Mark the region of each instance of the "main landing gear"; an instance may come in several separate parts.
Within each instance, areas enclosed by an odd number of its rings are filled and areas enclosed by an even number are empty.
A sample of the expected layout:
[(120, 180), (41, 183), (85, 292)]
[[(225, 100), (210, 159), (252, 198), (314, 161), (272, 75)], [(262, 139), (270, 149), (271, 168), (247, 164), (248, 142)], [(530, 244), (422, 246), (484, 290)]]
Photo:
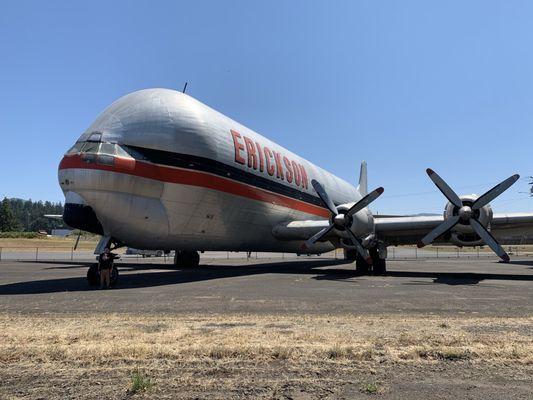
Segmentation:
[(176, 267), (183, 268), (193, 268), (199, 266), (200, 257), (198, 252), (192, 251), (176, 250), (175, 252), (174, 263)]
[(355, 267), (357, 275), (367, 275), (371, 273), (374, 275), (386, 275), (386, 262), (387, 252), (385, 246), (377, 246), (369, 249), (370, 256), (372, 260), (372, 264), (370, 266), (365, 259), (358, 254), (356, 250), (346, 250), (346, 259), (351, 261), (355, 261)]

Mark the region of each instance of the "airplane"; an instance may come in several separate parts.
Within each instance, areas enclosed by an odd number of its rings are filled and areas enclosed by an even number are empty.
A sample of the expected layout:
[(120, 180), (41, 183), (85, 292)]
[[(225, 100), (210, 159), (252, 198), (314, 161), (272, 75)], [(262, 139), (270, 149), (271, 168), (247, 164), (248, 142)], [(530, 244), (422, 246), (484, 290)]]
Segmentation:
[(382, 216), (371, 213), (369, 207), (385, 190), (381, 187), (368, 191), (367, 164), (362, 161), (358, 186), (352, 185), (184, 93), (169, 89), (156, 88), (137, 91), (121, 97), (104, 110), (66, 153), (59, 164), (58, 180), (65, 197), (64, 222), (71, 227), (102, 235), (94, 254), (100, 254), (105, 247), (128, 246), (141, 249), (175, 251), (174, 263), (181, 268), (199, 266), (199, 251), (251, 251), (317, 254), (343, 248), (347, 259), (354, 261), (357, 274), (386, 274), (387, 246), (417, 244), (421, 247), (436, 242), (445, 242), (459, 246), (488, 246), (506, 263), (510, 258), (500, 244), (529, 243), (533, 241), (533, 213), (494, 214), (489, 203), (506, 190), (518, 179), (518, 175), (511, 176), (482, 195), (459, 195), (433, 170), (427, 168), (427, 174), (448, 201), (443, 214), (434, 216)]

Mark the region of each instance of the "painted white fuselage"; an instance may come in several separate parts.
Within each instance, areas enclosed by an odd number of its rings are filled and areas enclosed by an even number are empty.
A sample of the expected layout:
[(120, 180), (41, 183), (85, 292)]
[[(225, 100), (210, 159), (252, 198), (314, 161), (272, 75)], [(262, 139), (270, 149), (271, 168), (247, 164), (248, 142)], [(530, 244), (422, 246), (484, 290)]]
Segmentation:
[[(284, 241), (273, 237), (272, 229), (279, 224), (291, 221), (329, 219), (329, 214), (310, 184), (314, 178), (324, 185), (335, 204), (353, 203), (362, 197), (355, 187), (185, 94), (168, 89), (149, 89), (132, 93), (118, 100), (105, 110), (77, 141), (85, 142), (96, 132), (101, 134), (101, 141), (139, 151), (143, 156), (133, 158), (115, 153), (113, 162), (103, 163), (88, 160), (79, 152), (74, 151), (64, 157), (59, 167), (59, 182), (68, 202), (85, 204), (93, 209), (105, 233), (132, 247), (147, 249), (158, 249), (301, 252), (302, 241)], [(320, 242), (312, 248), (312, 252), (323, 252), (333, 249), (331, 242)]]

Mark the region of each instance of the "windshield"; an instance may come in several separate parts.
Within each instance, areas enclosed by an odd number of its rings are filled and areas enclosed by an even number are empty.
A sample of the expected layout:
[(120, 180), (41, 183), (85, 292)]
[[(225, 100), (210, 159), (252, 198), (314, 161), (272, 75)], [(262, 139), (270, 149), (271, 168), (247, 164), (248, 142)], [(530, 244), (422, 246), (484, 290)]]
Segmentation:
[[(129, 154), (129, 153), (126, 149), (115, 143), (102, 142), (88, 141), (75, 143), (73, 147), (67, 151), (66, 155), (69, 156), (79, 154), (84, 162), (88, 164), (95, 164), (93, 163), (110, 166), (115, 165), (115, 158), (117, 157), (130, 159), (134, 159), (134, 156)], [(92, 135), (90, 139), (93, 139)]]
[(78, 142), (73, 145), (66, 153), (66, 155), (83, 154), (94, 154), (114, 156), (122, 157), (127, 158), (134, 158), (124, 148), (119, 145), (115, 143), (97, 142), (87, 141), (89, 142)]

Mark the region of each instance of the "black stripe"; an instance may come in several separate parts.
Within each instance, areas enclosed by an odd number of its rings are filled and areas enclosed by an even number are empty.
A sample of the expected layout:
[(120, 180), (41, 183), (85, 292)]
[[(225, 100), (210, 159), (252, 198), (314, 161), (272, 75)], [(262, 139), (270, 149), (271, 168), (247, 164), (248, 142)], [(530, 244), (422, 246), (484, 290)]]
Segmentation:
[(156, 164), (206, 172), (214, 174), (225, 178), (229, 178), (256, 187), (324, 208), (324, 206), (320, 198), (299, 190), (268, 179), (212, 159), (192, 155), (145, 148), (134, 146), (121, 146), (135, 158), (144, 160)]

